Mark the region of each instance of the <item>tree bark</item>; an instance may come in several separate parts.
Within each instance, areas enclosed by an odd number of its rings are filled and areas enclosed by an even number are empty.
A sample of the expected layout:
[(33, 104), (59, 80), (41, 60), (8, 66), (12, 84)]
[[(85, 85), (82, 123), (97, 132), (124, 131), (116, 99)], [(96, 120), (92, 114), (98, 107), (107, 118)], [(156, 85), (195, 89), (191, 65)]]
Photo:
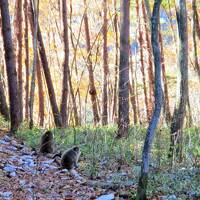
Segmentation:
[(2, 80), (2, 76), (0, 73), (0, 112), (6, 121), (9, 121), (10, 119), (8, 105), (7, 105), (5, 93)]
[(175, 107), (172, 119), (171, 128), (171, 139), (170, 154), (169, 156), (173, 158), (174, 147), (179, 134), (177, 133), (181, 132), (183, 125), (186, 112), (186, 106), (188, 95), (188, 43), (187, 22), (187, 18), (186, 1), (184, 0), (179, 0), (178, 2), (177, 11), (176, 15), (177, 15), (178, 30), (179, 38), (179, 46), (178, 65), (178, 69), (179, 71), (177, 79), (177, 98)]
[(146, 192), (148, 181), (149, 165), (151, 148), (154, 136), (155, 130), (157, 126), (160, 116), (163, 98), (162, 95), (161, 74), (161, 57), (158, 38), (158, 33), (159, 15), (160, 5), (162, 0), (155, 0), (154, 3), (153, 11), (151, 20), (152, 28), (151, 27), (152, 31), (151, 37), (153, 53), (154, 57), (155, 73), (155, 105), (153, 114), (150, 121), (145, 140), (143, 149), (142, 158), (141, 174), (140, 175), (136, 199), (139, 200), (145, 200), (147, 199)]
[(2, 31), (4, 46), (5, 54), (5, 58), (7, 73), (8, 81), (9, 95), (10, 107), (11, 127), (11, 131), (14, 132), (17, 130), (20, 124), (19, 115), (19, 107), (18, 90), (17, 75), (16, 68), (14, 60), (13, 46), (12, 41), (11, 31), (10, 18), (9, 9), (7, 0), (1, 0), (0, 3), (1, 14), (2, 22)]
[(39, 105), (39, 125), (42, 126), (44, 125), (44, 95), (43, 84), (42, 79), (41, 66), (40, 61), (38, 56), (38, 52), (37, 54), (37, 62), (36, 67), (37, 77), (38, 89)]
[[(94, 81), (94, 77), (92, 64), (91, 57), (91, 49), (90, 40), (89, 29), (88, 22), (87, 11), (87, 7), (84, 14), (85, 33), (86, 37), (87, 53), (88, 53), (87, 60), (87, 65), (89, 73), (89, 88), (90, 86), (89, 92), (91, 97), (92, 107), (94, 119), (94, 124), (96, 125), (99, 121), (100, 120), (98, 112), (97, 103), (97, 94)], [(84, 5), (87, 6), (86, 4), (86, 0), (84, 0)]]
[(68, 88), (68, 80), (69, 56), (69, 46), (68, 33), (67, 16), (67, 5), (66, 0), (62, 0), (62, 12), (63, 30), (63, 35), (64, 47), (64, 51), (65, 55), (63, 65), (63, 80), (62, 91), (61, 108), (62, 123), (62, 127), (67, 127), (67, 121), (68, 117), (67, 112), (67, 106)]
[(103, 13), (104, 11), (103, 20), (104, 21), (103, 28), (103, 83), (102, 100), (102, 125), (107, 125), (108, 123), (108, 70), (109, 72), (108, 63), (108, 59), (107, 42), (107, 0), (103, 0)]
[(38, 62), (37, 43), (38, 24), (39, 8), (39, 1), (33, 0), (31, 4), (32, 6), (34, 18), (34, 23), (33, 40), (33, 57), (32, 74), (31, 82), (30, 95), (29, 106), (30, 114), (29, 112), (30, 116), (29, 128), (32, 129), (33, 127), (33, 108), (34, 104), (35, 86), (35, 82), (36, 70), (36, 66)]
[(119, 46), (118, 37), (118, 29), (117, 25), (118, 21), (118, 17), (116, 5), (116, 0), (114, 0), (114, 7), (115, 11), (114, 22), (115, 40), (115, 75), (114, 80), (113, 97), (113, 107), (112, 118), (115, 123), (117, 116), (117, 90), (118, 74), (118, 56), (119, 58), (118, 53)]
[(17, 46), (17, 53), (16, 59), (18, 75), (18, 84), (19, 102), (19, 119), (21, 123), (23, 120), (23, 86), (22, 69), (22, 41), (23, 37), (22, 32), (22, 24), (23, 20), (22, 15), (22, 0), (16, 0), (15, 12), (16, 12), (14, 21), (15, 27), (15, 31)]
[(25, 61), (26, 75), (25, 92), (25, 118), (28, 122), (29, 108), (29, 43), (28, 32), (29, 34), (28, 29), (28, 4), (27, 0), (24, 0), (24, 12), (25, 20), (24, 18), (25, 24), (25, 31), (24, 29), (25, 34), (24, 38), (25, 48)]
[(129, 54), (130, 50), (129, 52), (130, 43), (129, 45), (130, 27), (130, 0), (121, 0), (121, 14), (120, 19), (121, 23), (120, 32), (120, 55), (119, 76), (119, 93), (118, 100), (119, 104), (118, 113), (118, 132), (117, 137), (120, 138), (124, 136), (126, 137), (128, 135), (129, 121)]
[(200, 81), (200, 66), (198, 60), (197, 50), (196, 37), (197, 26), (197, 22), (196, 18), (198, 17), (196, 14), (197, 10), (196, 9), (196, 0), (192, 0), (192, 6), (193, 24), (192, 30), (193, 42), (193, 54), (194, 64), (194, 68), (198, 75)]

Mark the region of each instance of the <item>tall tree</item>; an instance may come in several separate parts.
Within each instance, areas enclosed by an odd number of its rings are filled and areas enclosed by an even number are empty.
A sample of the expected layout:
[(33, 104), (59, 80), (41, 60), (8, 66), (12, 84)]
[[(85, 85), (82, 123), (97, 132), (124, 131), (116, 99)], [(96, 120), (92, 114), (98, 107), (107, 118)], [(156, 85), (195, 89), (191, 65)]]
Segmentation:
[(18, 85), (19, 101), (20, 120), (21, 123), (23, 119), (23, 86), (22, 69), (22, 41), (23, 37), (22, 32), (22, 21), (23, 23), (22, 14), (22, 0), (16, 0), (15, 11), (16, 12), (15, 15), (14, 23), (15, 25), (15, 34), (17, 42), (17, 54), (16, 59), (18, 79)]
[(64, 55), (63, 70), (63, 79), (62, 92), (61, 107), (60, 111), (61, 109), (62, 122), (62, 126), (65, 127), (67, 126), (67, 118), (68, 120), (67, 111), (67, 105), (68, 87), (68, 80), (69, 62), (69, 46), (68, 33), (67, 16), (67, 7), (66, 0), (62, 0), (62, 13), (63, 29), (63, 33), (64, 49), (65, 57)]
[(29, 41), (28, 32), (29, 34), (28, 27), (28, 4), (27, 0), (24, 0), (24, 13), (25, 19), (24, 17), (25, 27), (24, 31), (25, 33), (24, 37), (25, 51), (25, 61), (26, 75), (25, 92), (25, 118), (28, 122), (29, 106)]
[(103, 13), (104, 11), (103, 20), (103, 83), (102, 106), (102, 125), (107, 125), (108, 123), (108, 69), (109, 71), (108, 64), (108, 59), (107, 42), (107, 0), (103, 0)]
[(142, 161), (141, 172), (138, 186), (136, 199), (139, 200), (145, 200), (147, 199), (146, 192), (148, 181), (149, 165), (151, 148), (154, 136), (155, 130), (157, 126), (160, 116), (163, 98), (162, 92), (161, 77), (161, 56), (158, 38), (158, 34), (159, 16), (160, 5), (162, 1), (163, 0), (155, 0), (154, 3), (153, 11), (151, 21), (151, 30), (152, 28), (151, 39), (154, 58), (155, 74), (155, 102), (154, 111), (149, 124), (147, 131), (143, 149), (142, 156)]
[(93, 110), (94, 122), (95, 126), (99, 121), (100, 119), (99, 117), (97, 103), (97, 94), (95, 86), (94, 77), (92, 62), (91, 57), (91, 49), (90, 38), (89, 29), (87, 13), (87, 7), (86, 0), (84, 0), (84, 4), (86, 8), (85, 11), (84, 16), (85, 34), (86, 38), (87, 54), (88, 52), (87, 59), (87, 65), (89, 73), (89, 93), (91, 97), (92, 109)]
[(118, 100), (119, 104), (118, 113), (118, 133), (117, 137), (121, 138), (119, 137), (127, 136), (128, 132), (129, 124), (129, 51), (130, 53), (129, 48), (130, 23), (130, 0), (121, 0), (121, 6), (120, 21), (121, 25), (120, 30), (120, 55), (119, 76), (119, 93)]
[(33, 12), (34, 16), (34, 25), (33, 42), (33, 50), (34, 54), (33, 56), (32, 73), (31, 85), (30, 92), (30, 99), (29, 103), (30, 117), (30, 122), (29, 126), (31, 130), (33, 127), (33, 108), (34, 104), (35, 86), (36, 69), (37, 61), (38, 63), (37, 48), (37, 40), (38, 24), (39, 6), (39, 1), (33, 0), (32, 3)]
[(117, 8), (116, 4), (117, 4), (116, 0), (114, 0), (114, 7), (115, 11), (114, 22), (115, 41), (115, 75), (114, 79), (113, 98), (113, 111), (112, 116), (114, 123), (117, 116), (117, 89), (118, 73), (118, 66), (119, 48), (118, 31), (118, 17)]
[[(61, 127), (62, 125), (61, 116), (57, 105), (55, 93), (51, 77), (51, 75), (48, 63), (45, 49), (41, 32), (40, 27), (38, 22), (38, 31), (37, 35), (39, 50), (40, 57), (44, 73), (47, 85), (48, 92), (51, 105), (52, 111), (54, 118), (55, 125), (58, 127)], [(34, 16), (34, 12), (32, 7), (30, 7), (30, 23), (32, 28), (32, 32), (33, 32)], [(31, 4), (30, 6), (32, 6)]]
[(179, 73), (177, 73), (177, 90), (176, 103), (172, 119), (171, 128), (171, 139), (170, 156), (173, 158), (174, 147), (176, 143), (181, 136), (182, 132), (181, 129), (183, 128), (184, 120), (186, 112), (186, 106), (188, 95), (188, 42), (187, 21), (187, 16), (186, 1), (184, 0), (179, 0), (178, 3), (176, 15), (177, 17), (178, 28), (179, 44), (178, 66), (178, 69)]
[(16, 68), (14, 60), (13, 46), (12, 41), (10, 18), (8, 0), (1, 0), (0, 3), (1, 14), (2, 22), (2, 32), (4, 45), (5, 55), (5, 59), (7, 72), (8, 82), (9, 93), (10, 105), (11, 128), (11, 131), (14, 132), (17, 130), (20, 124), (19, 115), (19, 107), (18, 90), (17, 75)]

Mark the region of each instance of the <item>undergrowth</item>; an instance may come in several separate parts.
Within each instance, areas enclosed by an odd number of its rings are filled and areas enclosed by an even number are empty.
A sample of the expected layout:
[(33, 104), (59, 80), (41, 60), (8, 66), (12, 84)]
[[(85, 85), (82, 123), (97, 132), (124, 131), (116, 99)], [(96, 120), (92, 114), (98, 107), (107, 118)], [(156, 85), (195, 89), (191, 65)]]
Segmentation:
[[(116, 126), (96, 127), (96, 128), (89, 126), (85, 126), (83, 127), (72, 127), (65, 129), (52, 129), (55, 140), (56, 151), (62, 151), (75, 145), (79, 145), (81, 149), (81, 165), (80, 167), (85, 174), (93, 177), (98, 176), (102, 169), (111, 169), (116, 162), (122, 165), (126, 165), (132, 168), (132, 172), (136, 180), (138, 180), (140, 169), (141, 157), (143, 144), (146, 132), (146, 128), (137, 126), (131, 127), (130, 126), (128, 138), (115, 139), (117, 128)], [(182, 163), (176, 162), (173, 171), (170, 167), (170, 162), (168, 158), (168, 153), (170, 141), (170, 133), (168, 128), (162, 128), (157, 131), (154, 140), (151, 156), (150, 171), (148, 189), (149, 196), (155, 193), (160, 194), (170, 194), (177, 193), (179, 196), (184, 195), (184, 191), (190, 191), (199, 194), (200, 190), (196, 176), (196, 172), (194, 166), (200, 157), (200, 129), (197, 127), (193, 127), (184, 130), (183, 136), (183, 152), (184, 158)], [(28, 146), (38, 149), (41, 135), (45, 130), (35, 127), (30, 131), (25, 123), (17, 133), (17, 137), (22, 138)], [(192, 178), (188, 178), (191, 174)]]

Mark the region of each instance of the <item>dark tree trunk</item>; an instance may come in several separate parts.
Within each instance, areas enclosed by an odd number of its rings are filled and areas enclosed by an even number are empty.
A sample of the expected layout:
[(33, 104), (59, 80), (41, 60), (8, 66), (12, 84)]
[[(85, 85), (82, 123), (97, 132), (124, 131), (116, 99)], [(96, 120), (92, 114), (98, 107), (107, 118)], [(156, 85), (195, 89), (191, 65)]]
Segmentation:
[(62, 11), (63, 31), (64, 50), (65, 55), (63, 65), (63, 79), (62, 92), (61, 107), (60, 111), (61, 109), (62, 122), (62, 126), (65, 128), (67, 125), (67, 121), (68, 117), (67, 112), (67, 105), (68, 87), (68, 80), (69, 56), (69, 46), (68, 33), (67, 16), (67, 7), (66, 0), (62, 0)]
[(160, 5), (162, 0), (155, 0), (154, 5), (151, 21), (152, 25), (152, 32), (151, 37), (153, 53), (154, 57), (155, 73), (155, 105), (153, 114), (150, 121), (145, 140), (143, 149), (142, 158), (141, 174), (140, 175), (136, 199), (139, 200), (145, 200), (147, 199), (146, 192), (148, 181), (149, 165), (151, 148), (154, 136), (155, 130), (157, 126), (160, 116), (163, 98), (162, 92), (161, 77), (161, 57), (158, 38), (158, 34), (159, 16)]
[(22, 14), (22, 0), (16, 0), (15, 13), (16, 11), (15, 19), (15, 23), (14, 21), (15, 27), (15, 32), (17, 43), (16, 61), (17, 65), (18, 77), (18, 84), (19, 102), (19, 112), (20, 110), (19, 117), (20, 117), (19, 119), (21, 123), (23, 120), (23, 88), (22, 71), (22, 38), (23, 40), (22, 33), (22, 21), (23, 23)]
[[(87, 60), (87, 65), (89, 73), (89, 87), (90, 87), (89, 91), (91, 98), (92, 107), (94, 119), (94, 124), (96, 125), (99, 121), (100, 120), (98, 112), (97, 103), (97, 94), (95, 86), (94, 79), (93, 68), (91, 58), (91, 48), (90, 41), (89, 28), (88, 24), (87, 9), (84, 14), (85, 33), (86, 37), (87, 53), (88, 53)], [(86, 7), (86, 0), (84, 0), (84, 4)]]
[(179, 41), (179, 48), (178, 65), (178, 69), (179, 71), (177, 79), (177, 98), (175, 107), (172, 119), (171, 128), (171, 136), (170, 157), (174, 158), (173, 157), (174, 147), (183, 127), (185, 115), (186, 113), (186, 107), (188, 95), (188, 43), (187, 22), (187, 18), (186, 1), (184, 0), (180, 0), (178, 1), (177, 12), (177, 21), (178, 25)]
[(0, 3), (1, 14), (2, 22), (2, 32), (4, 45), (5, 55), (5, 59), (7, 72), (8, 82), (9, 93), (10, 105), (11, 128), (11, 131), (14, 132), (17, 130), (20, 124), (19, 115), (19, 107), (18, 90), (17, 75), (16, 68), (14, 60), (13, 46), (12, 41), (11, 31), (10, 18), (8, 5), (8, 1), (6, 0), (1, 0)]
[(25, 0), (24, 3), (24, 12), (25, 20), (24, 18), (25, 24), (25, 31), (24, 29), (25, 34), (24, 38), (25, 48), (25, 62), (26, 72), (26, 76), (25, 93), (25, 118), (28, 122), (29, 108), (29, 46), (28, 29), (28, 5), (27, 0)]
[(118, 133), (117, 137), (120, 138), (124, 136), (126, 137), (128, 135), (129, 121), (129, 51), (129, 38), (130, 32), (129, 34), (130, 28), (130, 0), (121, 0), (121, 14), (120, 19), (121, 23), (120, 32), (120, 55), (119, 76), (119, 93), (118, 100), (119, 104), (118, 113)]
[(6, 121), (8, 121), (10, 119), (8, 106), (6, 100), (6, 98), (3, 85), (2, 79), (2, 75), (0, 73), (0, 112)]
[[(61, 115), (60, 115), (56, 100), (55, 92), (54, 89), (51, 77), (50, 69), (49, 68), (46, 54), (44, 45), (40, 28), (38, 23), (38, 36), (37, 34), (38, 40), (39, 52), (43, 69), (47, 85), (49, 97), (51, 105), (52, 111), (54, 118), (55, 125), (58, 127), (62, 127), (62, 122)], [(34, 20), (34, 15), (32, 7), (30, 10), (31, 14), (31, 22), (33, 28)]]
[(39, 105), (39, 125), (42, 126), (43, 126), (44, 122), (44, 95), (43, 84), (42, 79), (41, 66), (40, 61), (37, 53), (37, 60), (36, 69), (37, 75), (38, 89)]
[(108, 63), (108, 59), (107, 42), (107, 0), (104, 0), (103, 3), (103, 10), (104, 14), (103, 19), (104, 19), (103, 29), (103, 83), (102, 106), (102, 125), (107, 125), (108, 123), (108, 70), (109, 72)]

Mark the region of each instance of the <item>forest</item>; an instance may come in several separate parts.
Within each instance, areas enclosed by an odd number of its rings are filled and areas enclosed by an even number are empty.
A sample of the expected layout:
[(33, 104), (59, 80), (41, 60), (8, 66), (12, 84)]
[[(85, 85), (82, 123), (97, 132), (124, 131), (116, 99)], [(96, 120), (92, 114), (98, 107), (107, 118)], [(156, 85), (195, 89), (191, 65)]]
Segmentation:
[(0, 200), (86, 200), (110, 200), (114, 199), (119, 200), (131, 199), (142, 200), (200, 200), (200, 51), (200, 1), (191, 0), (47, 0), (0, 0)]

